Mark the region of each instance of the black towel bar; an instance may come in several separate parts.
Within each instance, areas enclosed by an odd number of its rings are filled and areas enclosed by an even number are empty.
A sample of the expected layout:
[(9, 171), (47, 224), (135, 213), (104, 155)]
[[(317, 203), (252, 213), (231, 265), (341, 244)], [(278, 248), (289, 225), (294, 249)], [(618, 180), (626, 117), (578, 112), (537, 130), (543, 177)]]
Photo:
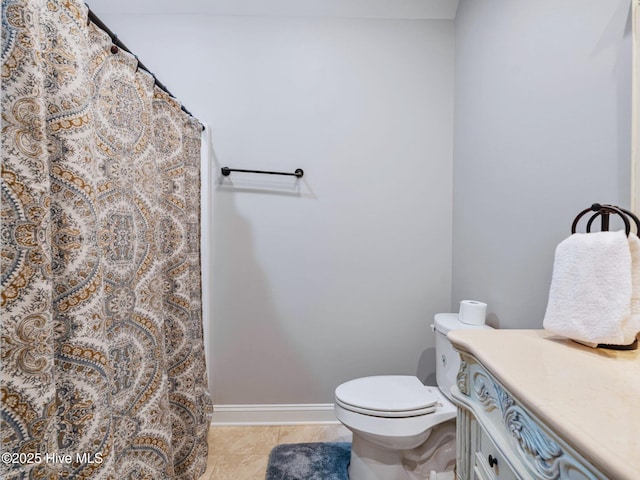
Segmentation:
[(262, 174), (282, 175), (293, 176), (300, 178), (304, 175), (303, 169), (296, 169), (294, 173), (281, 172), (265, 171), (256, 170), (236, 169), (231, 169), (227, 167), (222, 167), (221, 170), (222, 175), (229, 176), (231, 172), (255, 173)]

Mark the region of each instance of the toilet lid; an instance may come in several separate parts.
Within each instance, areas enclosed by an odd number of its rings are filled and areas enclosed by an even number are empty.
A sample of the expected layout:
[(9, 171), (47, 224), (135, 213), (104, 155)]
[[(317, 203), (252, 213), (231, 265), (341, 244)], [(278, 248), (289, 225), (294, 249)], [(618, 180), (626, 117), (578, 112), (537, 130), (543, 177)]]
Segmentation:
[(381, 416), (393, 417), (419, 415), (434, 412), (438, 396), (431, 390), (437, 387), (425, 387), (416, 376), (372, 376), (349, 381), (339, 386), (335, 392), (336, 401), (345, 408), (362, 413)]

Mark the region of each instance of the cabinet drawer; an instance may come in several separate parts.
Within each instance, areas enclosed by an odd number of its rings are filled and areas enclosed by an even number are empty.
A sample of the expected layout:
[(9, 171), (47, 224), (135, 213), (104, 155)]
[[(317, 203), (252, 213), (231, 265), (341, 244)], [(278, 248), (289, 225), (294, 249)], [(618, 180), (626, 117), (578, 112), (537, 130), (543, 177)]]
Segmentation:
[(500, 453), (483, 428), (479, 428), (479, 439), (474, 461), (474, 475), (480, 480), (518, 480), (519, 477), (513, 472), (501, 453)]

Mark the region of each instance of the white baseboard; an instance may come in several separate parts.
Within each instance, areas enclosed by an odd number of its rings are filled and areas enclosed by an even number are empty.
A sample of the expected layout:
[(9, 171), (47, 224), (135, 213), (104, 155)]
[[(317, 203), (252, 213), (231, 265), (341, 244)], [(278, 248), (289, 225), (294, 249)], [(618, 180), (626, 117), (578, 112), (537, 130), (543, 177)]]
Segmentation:
[(275, 405), (214, 405), (211, 424), (217, 426), (252, 425), (284, 425), (307, 424), (334, 424), (339, 423), (335, 416), (333, 404), (277, 404)]

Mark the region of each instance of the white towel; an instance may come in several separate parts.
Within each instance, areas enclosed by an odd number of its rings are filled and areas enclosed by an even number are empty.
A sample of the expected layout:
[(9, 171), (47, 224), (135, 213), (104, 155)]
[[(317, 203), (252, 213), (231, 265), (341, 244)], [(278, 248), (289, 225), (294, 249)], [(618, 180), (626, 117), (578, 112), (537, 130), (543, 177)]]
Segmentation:
[(560, 243), (556, 250), (548, 303), (543, 324), (544, 328), (552, 332), (594, 347), (598, 344), (626, 345), (632, 342), (637, 330), (630, 338), (630, 333), (635, 327), (631, 317), (632, 275), (630, 243), (623, 231), (614, 232), (578, 233), (572, 235)]
[(628, 239), (631, 258), (631, 279), (632, 289), (630, 305), (630, 315), (622, 325), (624, 340), (623, 344), (627, 345), (633, 342), (640, 331), (640, 240), (637, 236), (632, 234)]

